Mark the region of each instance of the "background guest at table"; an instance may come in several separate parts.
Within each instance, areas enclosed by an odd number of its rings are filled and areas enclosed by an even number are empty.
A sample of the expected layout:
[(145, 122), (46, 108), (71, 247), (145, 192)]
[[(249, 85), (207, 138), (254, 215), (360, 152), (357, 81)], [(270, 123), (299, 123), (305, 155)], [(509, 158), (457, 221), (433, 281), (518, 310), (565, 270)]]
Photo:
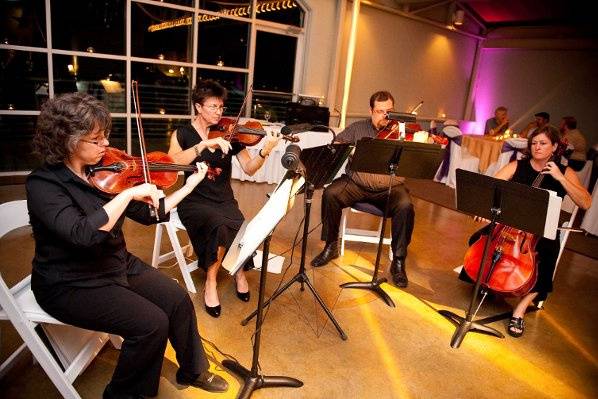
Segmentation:
[[(324, 266), (331, 260), (339, 257), (338, 242), (340, 221), (343, 209), (351, 206), (357, 202), (365, 202), (370, 203), (381, 209), (385, 209), (389, 184), (389, 176), (359, 172), (352, 172), (348, 166), (345, 174), (332, 182), (324, 191), (322, 199), (321, 217), (323, 225), (321, 239), (326, 242), (323, 251), (311, 261), (312, 266), (317, 267)], [(393, 253), (393, 258), (390, 269), (393, 281), (398, 287), (407, 287), (408, 281), (405, 266), (405, 261), (414, 225), (414, 209), (408, 191), (404, 186), (402, 178), (393, 177), (389, 208), (390, 216), (392, 220), (392, 239), (391, 246)], [(394, 99), (388, 91), (380, 91), (373, 94), (370, 98), (369, 105), (370, 118), (353, 123), (335, 137), (338, 142), (355, 143), (365, 137), (376, 137), (379, 130), (388, 124), (387, 113), (394, 110)]]
[(566, 116), (561, 119), (560, 126), (561, 138), (574, 148), (571, 154), (570, 153), (568, 166), (574, 170), (579, 171), (584, 167), (586, 162), (587, 148), (586, 139), (577, 127), (577, 120), (571, 116)]
[(539, 112), (534, 115), (534, 121), (532, 121), (520, 132), (519, 136), (526, 138), (533, 132), (537, 129), (541, 128), (545, 126), (549, 123), (550, 119), (549, 113), (545, 112)]
[[(218, 124), (222, 116), (227, 93), (225, 88), (215, 81), (205, 80), (199, 82), (193, 90), (192, 97), (195, 114), (191, 123), (180, 127), (171, 135), (169, 153), (178, 164), (189, 164), (200, 161), (207, 161), (212, 168), (221, 168), (221, 173), (213, 180), (205, 179), (178, 205), (178, 213), (189, 235), (198, 260), (198, 265), (207, 271), (204, 292), (205, 310), (213, 317), (219, 317), (222, 312), (217, 290), (217, 276), (223, 257), (234, 239), (244, 220), (230, 184), (232, 165), (232, 157), (236, 156), (243, 171), (252, 176), (263, 164), (280, 139), (280, 133), (267, 132), (263, 146), (256, 157), (251, 157), (245, 146), (237, 142), (232, 144), (221, 137), (208, 139), (210, 128)], [(242, 268), (235, 275), (237, 297), (246, 303), (250, 297), (248, 284)]]
[[(592, 200), (589, 192), (583, 187), (574, 171), (570, 168), (562, 165), (551, 160), (560, 140), (559, 133), (555, 127), (548, 125), (533, 131), (528, 138), (528, 156), (518, 161), (513, 161), (498, 171), (495, 177), (499, 179), (508, 180), (527, 185), (531, 185), (540, 172), (545, 175), (540, 187), (546, 189), (554, 191), (562, 198), (567, 194), (581, 209), (589, 209)], [(523, 319), (527, 309), (534, 300), (543, 301), (553, 289), (553, 276), (559, 251), (559, 236), (553, 240), (541, 237), (536, 246), (537, 255), (536, 262), (538, 269), (537, 282), (528, 294), (522, 297), (514, 308), (507, 330), (511, 336), (518, 337), (523, 334), (525, 327)], [(487, 234), (487, 226), (473, 235), (469, 243), (473, 244), (483, 234)], [(460, 278), (464, 278), (462, 273)]]
[(487, 120), (485, 124), (484, 133), (486, 135), (494, 136), (503, 134), (507, 129), (509, 125), (508, 112), (507, 108), (503, 106), (500, 106), (495, 109), (494, 117)]
[(175, 379), (179, 384), (196, 386), (208, 391), (224, 392), (229, 384), (222, 378), (208, 371), (209, 364), (199, 336), (194, 306), (187, 292), (171, 279), (127, 251), (122, 228), (126, 216), (143, 224), (156, 223), (156, 217), (151, 215), (146, 201), (152, 203), (161, 221), (168, 220), (167, 213), (204, 178), (207, 168), (205, 164), (198, 164), (199, 173), (191, 174), (184, 186), (165, 198), (160, 198), (158, 189), (152, 184), (143, 184), (126, 189), (116, 196), (105, 194), (91, 185), (88, 167), (99, 162), (106, 152), (111, 125), (110, 112), (100, 101), (87, 94), (71, 93), (48, 100), (41, 109), (33, 142), (36, 151), (45, 163), (29, 175), (26, 182), (27, 203), (35, 244), (31, 285), (37, 301), (46, 312), (62, 322), (86, 329), (118, 335), (124, 338), (114, 373), (103, 394), (103, 398), (138, 398), (157, 395), (164, 354), (169, 339), (174, 349), (179, 366)]

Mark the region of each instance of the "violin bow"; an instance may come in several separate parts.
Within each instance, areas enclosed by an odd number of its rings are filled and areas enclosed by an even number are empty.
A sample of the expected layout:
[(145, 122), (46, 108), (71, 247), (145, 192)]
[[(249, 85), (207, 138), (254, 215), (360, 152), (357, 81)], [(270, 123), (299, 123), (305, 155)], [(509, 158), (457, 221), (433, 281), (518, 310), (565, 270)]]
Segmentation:
[[(151, 183), (151, 178), (150, 174), (149, 165), (147, 161), (146, 150), (144, 135), (141, 118), (141, 115), (139, 99), (139, 93), (138, 82), (135, 80), (131, 80), (131, 85), (133, 93), (132, 94), (135, 114), (137, 126), (140, 148), (142, 164), (142, 168), (144, 177), (144, 181), (147, 183)], [(159, 214), (155, 208), (150, 204), (150, 215), (156, 218), (157, 221), (159, 221)]]
[(253, 85), (251, 84), (248, 89), (240, 108), (239, 112), (236, 118), (235, 119), (232, 130), (233, 130), (233, 134), (232, 132), (229, 137), (229, 141), (231, 141), (233, 136), (235, 133), (234, 131), (237, 126), (239, 122), (239, 120), (247, 102), (249, 96), (252, 92)]

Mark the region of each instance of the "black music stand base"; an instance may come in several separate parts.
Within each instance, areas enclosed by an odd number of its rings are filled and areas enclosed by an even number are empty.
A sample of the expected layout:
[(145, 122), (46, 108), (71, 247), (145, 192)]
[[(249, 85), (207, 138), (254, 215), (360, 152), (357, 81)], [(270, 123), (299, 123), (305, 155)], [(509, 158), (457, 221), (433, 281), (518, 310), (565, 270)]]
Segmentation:
[(258, 373), (260, 342), (263, 319), (264, 295), (270, 244), (271, 234), (264, 240), (258, 299), (255, 339), (254, 338), (252, 365), (250, 370), (242, 366), (236, 361), (226, 359), (222, 362), (223, 366), (244, 380), (241, 390), (237, 398), (242, 399), (250, 398), (251, 394), (258, 389), (272, 387), (290, 387), (297, 388), (303, 386), (303, 382), (292, 377), (280, 376), (263, 376)]
[(244, 380), (242, 388), (237, 397), (239, 399), (243, 399), (250, 398), (253, 391), (263, 388), (274, 387), (290, 387), (297, 388), (304, 385), (301, 381), (291, 377), (279, 376), (271, 376), (253, 375), (252, 371), (242, 366), (236, 362), (228, 359), (223, 361), (223, 366)]
[[(301, 291), (304, 291), (304, 285), (306, 285), (314, 296), (326, 314), (337, 330), (342, 340), (347, 340), (347, 336), (334, 316), (315, 289), (305, 271), (305, 262), (307, 243), (307, 239), (309, 232), (309, 225), (311, 205), (314, 189), (312, 184), (306, 182), (305, 193), (305, 214), (302, 246), (301, 259), (299, 270), (297, 274), (280, 288), (276, 290), (264, 304), (264, 306), (268, 306), (273, 301), (289, 287), (297, 281), (301, 284)], [(259, 314), (259, 309), (257, 309), (240, 322), (244, 327), (252, 318)]]
[(387, 282), (387, 278), (375, 278), (369, 282), (353, 282), (345, 283), (340, 285), (341, 288), (350, 288), (363, 289), (370, 290), (381, 298), (388, 306), (392, 307), (396, 307), (395, 303), (385, 291), (381, 288), (380, 284)]
[(453, 334), (450, 344), (452, 348), (458, 348), (461, 344), (466, 334), (470, 331), (491, 335), (500, 338), (504, 338), (504, 335), (494, 328), (486, 326), (480, 322), (483, 320), (473, 321), (468, 321), (467, 319), (447, 310), (440, 310), (437, 312), (446, 318), (458, 327)]

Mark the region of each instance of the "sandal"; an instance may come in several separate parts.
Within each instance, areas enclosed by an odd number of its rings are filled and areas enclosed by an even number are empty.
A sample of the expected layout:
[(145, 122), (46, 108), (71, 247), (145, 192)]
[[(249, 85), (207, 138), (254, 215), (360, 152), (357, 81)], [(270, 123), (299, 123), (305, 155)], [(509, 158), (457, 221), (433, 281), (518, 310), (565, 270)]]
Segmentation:
[(523, 335), (525, 327), (525, 325), (524, 321), (522, 317), (511, 317), (508, 326), (507, 331), (510, 336), (517, 338)]

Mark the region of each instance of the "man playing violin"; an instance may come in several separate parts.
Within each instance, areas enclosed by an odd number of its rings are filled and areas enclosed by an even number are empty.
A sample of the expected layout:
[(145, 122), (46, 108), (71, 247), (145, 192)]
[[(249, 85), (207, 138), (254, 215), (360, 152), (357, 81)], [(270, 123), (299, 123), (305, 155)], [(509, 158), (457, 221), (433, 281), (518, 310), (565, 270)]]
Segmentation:
[[(205, 80), (199, 82), (193, 91), (192, 98), (195, 114), (191, 124), (177, 128), (171, 137), (169, 153), (176, 163), (185, 165), (200, 161), (207, 161), (212, 168), (221, 168), (222, 172), (213, 180), (205, 179), (178, 205), (178, 212), (189, 235), (198, 260), (198, 265), (207, 271), (204, 292), (205, 311), (213, 317), (220, 317), (221, 307), (217, 290), (217, 275), (223, 258), (241, 226), (244, 219), (234, 195), (230, 182), (232, 167), (232, 156), (236, 156), (243, 171), (250, 176), (262, 167), (267, 157), (280, 140), (280, 134), (269, 132), (265, 133), (265, 141), (257, 157), (252, 157), (242, 143), (226, 141), (223, 137), (209, 138), (210, 128), (218, 124), (225, 109), (224, 104), (227, 94), (226, 89), (215, 81)], [(248, 284), (243, 270), (239, 270), (235, 275), (237, 297), (247, 303), (250, 297)]]
[(110, 113), (101, 102), (86, 94), (70, 93), (48, 100), (43, 106), (39, 116), (33, 144), (45, 163), (29, 175), (26, 182), (27, 202), (35, 243), (31, 287), (38, 303), (49, 314), (62, 322), (86, 329), (118, 335), (124, 338), (116, 369), (103, 394), (103, 398), (137, 398), (157, 395), (164, 353), (169, 339), (180, 367), (176, 374), (177, 383), (191, 385), (213, 392), (226, 392), (228, 384), (223, 378), (208, 371), (209, 363), (200, 340), (193, 304), (187, 292), (172, 280), (127, 251), (122, 229), (125, 216), (145, 224), (157, 223), (146, 202), (152, 204), (161, 221), (168, 220), (168, 213), (203, 180), (207, 169), (206, 164), (197, 164), (198, 172), (190, 175), (183, 187), (163, 199), (155, 185), (146, 183), (125, 189), (113, 197), (101, 192), (90, 184), (87, 167), (97, 164), (106, 152), (111, 124)]
[[(324, 266), (331, 260), (339, 256), (338, 245), (339, 227), (343, 208), (351, 206), (357, 202), (365, 202), (370, 203), (381, 209), (385, 208), (390, 177), (385, 175), (372, 174), (360, 172), (352, 172), (348, 166), (345, 174), (331, 183), (324, 191), (322, 199), (322, 205), (321, 216), (323, 225), (321, 239), (326, 242), (323, 251), (314, 258), (311, 263), (314, 267)], [(391, 245), (393, 258), (390, 269), (393, 281), (398, 287), (407, 287), (408, 281), (405, 266), (405, 261), (414, 225), (414, 209), (408, 191), (403, 184), (404, 178), (392, 178), (393, 184), (390, 197), (389, 212), (392, 219), (392, 240)], [(373, 94), (370, 98), (370, 118), (355, 122), (349, 126), (342, 132), (336, 136), (336, 141), (355, 144), (359, 140), (365, 137), (375, 138), (380, 130), (388, 124), (387, 113), (394, 110), (394, 99), (388, 91), (380, 91)]]

